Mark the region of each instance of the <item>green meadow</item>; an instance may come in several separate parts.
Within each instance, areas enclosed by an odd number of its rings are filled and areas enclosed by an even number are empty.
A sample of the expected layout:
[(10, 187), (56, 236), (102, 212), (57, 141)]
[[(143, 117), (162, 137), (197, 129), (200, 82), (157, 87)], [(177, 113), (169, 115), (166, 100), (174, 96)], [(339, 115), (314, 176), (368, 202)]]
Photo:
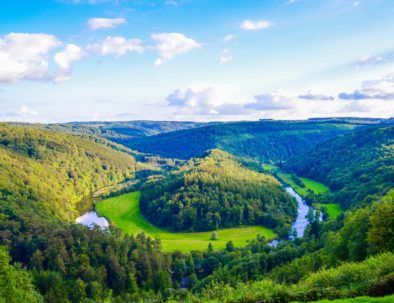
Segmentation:
[[(281, 172), (277, 166), (270, 164), (263, 164), (262, 166), (265, 171), (275, 174), (280, 179), (285, 183), (292, 187), (299, 195), (304, 196), (308, 195), (308, 190), (310, 190), (316, 194), (319, 194), (329, 192), (329, 188), (322, 183), (315, 181), (311, 179), (302, 177), (297, 177), (304, 183), (305, 187), (299, 186), (293, 179), (291, 175), (287, 173)], [(341, 208), (340, 208), (339, 204), (333, 203), (329, 203), (325, 204), (316, 204), (315, 207), (322, 207), (326, 208), (327, 212), (328, 212), (329, 218), (335, 220), (342, 212)]]
[[(381, 297), (363, 297), (351, 298), (335, 300), (329, 300), (315, 301), (315, 303), (390, 303), (394, 302), (394, 295), (389, 295), (391, 296)], [(298, 302), (293, 302), (296, 303)]]
[(304, 183), (305, 187), (302, 187), (296, 184), (293, 179), (292, 180), (291, 174), (280, 172), (276, 173), (280, 179), (284, 182), (290, 185), (296, 192), (302, 196), (303, 196), (307, 195), (308, 191), (308, 189), (315, 193), (316, 194), (325, 193), (329, 191), (328, 187), (322, 183), (313, 180), (308, 178), (300, 177), (298, 178)]
[(141, 213), (139, 206), (140, 197), (141, 193), (137, 191), (103, 200), (96, 204), (96, 209), (98, 214), (105, 217), (118, 228), (129, 234), (137, 234), (143, 232), (153, 238), (157, 238), (161, 239), (163, 250), (168, 251), (173, 251), (178, 250), (184, 252), (188, 252), (194, 250), (206, 250), (210, 241), (216, 250), (225, 248), (226, 243), (231, 240), (235, 246), (245, 246), (249, 240), (253, 239), (259, 234), (263, 236), (268, 240), (275, 238), (275, 234), (271, 229), (261, 226), (254, 226), (224, 229), (217, 231), (218, 240), (211, 241), (212, 232), (175, 233), (156, 227), (146, 220)]
[(334, 220), (342, 213), (342, 209), (341, 209), (339, 204), (331, 203), (327, 204), (317, 204), (315, 205), (317, 208), (322, 207), (326, 208), (327, 212), (328, 212), (329, 218)]
[[(281, 172), (276, 173), (280, 179), (284, 182), (291, 186), (299, 195), (304, 196), (308, 195), (308, 189), (317, 194), (325, 193), (329, 191), (328, 187), (322, 183), (313, 180), (308, 178), (300, 177), (298, 178), (304, 183), (305, 187), (302, 187), (295, 183), (290, 174), (285, 173)], [(313, 204), (317, 208), (322, 207), (326, 208), (327, 212), (328, 212), (329, 218), (335, 220), (342, 212), (339, 204), (333, 203), (329, 203), (325, 204)]]

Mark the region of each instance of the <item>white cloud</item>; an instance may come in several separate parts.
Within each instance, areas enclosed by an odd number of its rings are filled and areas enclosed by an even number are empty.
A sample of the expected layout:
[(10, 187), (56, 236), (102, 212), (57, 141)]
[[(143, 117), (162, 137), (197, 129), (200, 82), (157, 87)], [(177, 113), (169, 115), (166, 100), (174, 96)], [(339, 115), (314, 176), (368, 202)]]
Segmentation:
[(60, 41), (53, 35), (41, 34), (17, 33), (10, 33), (0, 39), (0, 82), (12, 83), (22, 80), (48, 80), (48, 68), (49, 64), (47, 56), (51, 50), (61, 45)]
[(128, 39), (128, 40), (123, 37), (111, 37), (109, 36), (100, 43), (92, 44), (87, 46), (87, 50), (91, 52), (97, 53), (101, 55), (112, 55), (118, 57), (123, 55), (129, 52), (133, 52), (142, 53), (144, 50), (143, 42), (139, 39)]
[(106, 29), (110, 28), (114, 28), (122, 24), (125, 24), (126, 22), (127, 21), (123, 18), (92, 18), (88, 20), (88, 28), (91, 30)]
[(245, 30), (249, 30), (249, 31), (266, 29), (274, 25), (274, 23), (272, 23), (266, 20), (260, 20), (254, 21), (250, 20), (246, 20), (241, 24), (241, 28)]
[(258, 110), (278, 110), (289, 109), (293, 107), (292, 100), (292, 98), (278, 92), (275, 92), (271, 93), (266, 93), (260, 94), (255, 96), (255, 101), (250, 103), (247, 103), (245, 106), (246, 108)]
[(160, 57), (155, 61), (155, 65), (158, 66), (163, 64), (169, 61), (177, 55), (181, 54), (186, 53), (194, 49), (197, 49), (203, 47), (199, 43), (192, 39), (187, 37), (180, 33), (162, 33), (158, 34), (154, 34), (150, 37), (156, 42), (154, 49), (158, 52)]
[(343, 92), (338, 95), (339, 99), (350, 100), (365, 100), (369, 99), (382, 100), (394, 100), (394, 74), (389, 74), (379, 79), (364, 81), (361, 88), (350, 93)]
[(233, 41), (236, 37), (236, 36), (232, 34), (229, 34), (225, 36), (222, 40), (224, 42), (228, 42)]
[(31, 109), (26, 105), (22, 105), (18, 111), (16, 113), (17, 116), (34, 116), (38, 114), (38, 112)]
[(379, 56), (364, 56), (357, 61), (356, 64), (356, 65), (360, 67), (362, 66), (373, 65), (377, 64), (382, 63), (384, 59), (382, 56), (378, 55)]
[(226, 64), (230, 62), (233, 58), (230, 54), (228, 49), (224, 49), (221, 54), (220, 60), (220, 64)]
[(364, 56), (355, 62), (355, 63), (352, 64), (359, 68), (363, 67), (384, 64), (388, 63), (392, 63), (394, 60), (394, 51), (391, 51), (377, 55), (369, 56), (371, 55), (365, 56)]
[(74, 44), (67, 44), (64, 50), (55, 54), (54, 60), (59, 67), (59, 71), (55, 76), (53, 81), (58, 82), (64, 81), (69, 79), (72, 72), (72, 65), (71, 67), (72, 62), (82, 60), (86, 55), (84, 51), (78, 46)]
[(241, 97), (239, 88), (228, 85), (210, 85), (198, 84), (196, 85), (190, 85), (184, 89), (178, 89), (172, 92), (166, 99), (170, 106), (175, 106), (185, 113), (190, 113), (207, 115), (227, 114), (229, 107), (232, 107), (238, 111), (242, 110), (243, 99)]
[(307, 94), (299, 95), (298, 98), (306, 100), (313, 100), (315, 101), (317, 100), (328, 101), (336, 99), (332, 96), (327, 94), (315, 93), (314, 93), (310, 91), (309, 90)]

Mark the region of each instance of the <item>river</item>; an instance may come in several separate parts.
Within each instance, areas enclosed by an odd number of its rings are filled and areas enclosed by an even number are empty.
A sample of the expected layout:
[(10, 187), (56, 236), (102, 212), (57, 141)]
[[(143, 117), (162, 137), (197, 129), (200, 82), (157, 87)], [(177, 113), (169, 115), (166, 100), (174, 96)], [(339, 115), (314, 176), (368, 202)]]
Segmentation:
[[(302, 197), (294, 191), (294, 189), (290, 187), (286, 187), (285, 189), (291, 196), (295, 198), (298, 204), (297, 212), (298, 211), (297, 217), (295, 221), (292, 225), (292, 230), (295, 230), (298, 238), (302, 237), (305, 231), (305, 230), (309, 223), (306, 217), (308, 213), (310, 206), (308, 206)], [(109, 224), (106, 218), (97, 216), (99, 215), (94, 211), (89, 211), (76, 219), (76, 223), (78, 223), (88, 227), (91, 227), (95, 225), (99, 226), (103, 229), (108, 228)], [(269, 243), (273, 246), (276, 246), (279, 242), (278, 240), (274, 240)], [(289, 239), (294, 240), (293, 235), (291, 235)]]
[(92, 227), (95, 225), (99, 226), (103, 229), (104, 229), (108, 228), (109, 224), (106, 218), (102, 217), (99, 217), (97, 213), (95, 211), (91, 211), (84, 214), (76, 219), (76, 223), (78, 223), (91, 228)]

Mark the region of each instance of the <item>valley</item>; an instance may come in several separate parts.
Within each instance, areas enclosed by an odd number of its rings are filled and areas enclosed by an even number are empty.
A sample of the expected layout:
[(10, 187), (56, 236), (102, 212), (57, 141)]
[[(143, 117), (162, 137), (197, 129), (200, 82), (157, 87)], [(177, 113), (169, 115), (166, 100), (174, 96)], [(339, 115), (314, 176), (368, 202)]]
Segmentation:
[(226, 247), (227, 242), (232, 241), (236, 247), (240, 247), (244, 246), (258, 235), (264, 236), (267, 242), (275, 237), (275, 233), (271, 229), (260, 226), (243, 227), (223, 229), (217, 230), (217, 240), (212, 240), (212, 231), (204, 232), (176, 233), (156, 227), (145, 219), (142, 215), (139, 208), (140, 196), (140, 192), (135, 192), (111, 198), (101, 201), (96, 204), (96, 209), (99, 215), (108, 218), (110, 222), (120, 229), (128, 234), (133, 234), (144, 233), (148, 236), (160, 239), (164, 251), (176, 251), (189, 252), (193, 250), (206, 250), (211, 242), (214, 250), (220, 250)]
[[(220, 123), (207, 125), (133, 122), (123, 144), (115, 130), (125, 132), (128, 123), (98, 124), (86, 130), (87, 125), (40, 125), (0, 124), (0, 256), (4, 270), (26, 280), (25, 287), (15, 288), (32, 297), (31, 302), (65, 303), (82, 302), (138, 302), (145, 299), (163, 302), (275, 302), (314, 301), (327, 298), (344, 300), (350, 296), (382, 296), (391, 294), (394, 240), (392, 221), (394, 217), (393, 163), (393, 126), (380, 121), (375, 125), (352, 124), (336, 122), (244, 122), (237, 131), (234, 124)], [(151, 141), (165, 136), (167, 143), (182, 153), (185, 147), (177, 145), (185, 132), (193, 144), (199, 145), (198, 151), (190, 150), (190, 157), (183, 154), (182, 159), (164, 158), (162, 152), (145, 153), (141, 150), (130, 150), (129, 140)], [(204, 136), (206, 129), (214, 128), (215, 148), (203, 150), (206, 143), (212, 139), (210, 131)], [(247, 132), (248, 145), (234, 144), (244, 137), (240, 132)], [(194, 133), (202, 136), (201, 141), (194, 141)], [(10, 295), (14, 288), (5, 288)]]

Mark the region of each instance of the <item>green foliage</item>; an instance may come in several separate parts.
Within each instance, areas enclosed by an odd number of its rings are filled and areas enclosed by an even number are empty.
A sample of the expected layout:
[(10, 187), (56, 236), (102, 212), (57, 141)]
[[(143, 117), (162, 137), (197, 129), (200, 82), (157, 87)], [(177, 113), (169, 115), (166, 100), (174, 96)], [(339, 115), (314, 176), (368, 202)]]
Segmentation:
[[(227, 284), (213, 283), (203, 290), (201, 302), (257, 302), (261, 301), (268, 302), (284, 302), (299, 301), (306, 302), (324, 298), (331, 299), (367, 295), (371, 291), (381, 278), (394, 271), (394, 253), (386, 253), (375, 257), (371, 257), (363, 262), (357, 263), (346, 263), (335, 268), (325, 269), (311, 274), (296, 284), (288, 285), (277, 283), (267, 279), (251, 283), (238, 283), (233, 286)], [(194, 298), (190, 298), (188, 302), (193, 302)]]
[(370, 226), (367, 235), (367, 240), (369, 244), (371, 251), (375, 253), (382, 251), (394, 251), (394, 190), (391, 190), (382, 200), (382, 201), (373, 205), (369, 219)]
[(141, 201), (141, 211), (150, 221), (161, 227), (169, 227), (176, 231), (196, 231), (213, 230), (244, 225), (262, 225), (273, 228), (278, 226), (282, 227), (291, 223), (296, 214), (296, 203), (281, 187), (278, 181), (270, 175), (255, 172), (244, 167), (231, 155), (219, 150), (213, 150), (205, 157), (192, 160), (165, 178), (149, 184), (143, 187)]
[[(320, 208), (323, 213), (323, 218), (326, 219), (328, 218), (329, 219), (334, 220), (339, 217), (338, 216), (342, 214), (342, 210), (339, 204), (331, 203), (326, 203), (322, 204), (314, 204), (314, 207), (318, 208), (319, 210)], [(327, 217), (327, 218), (324, 218), (325, 217), (325, 212)]]
[(310, 194), (314, 195), (318, 195), (330, 192), (329, 191), (329, 188), (325, 185), (321, 183), (311, 179), (297, 176), (293, 174), (285, 173), (279, 171), (276, 174), (283, 182), (291, 186), (297, 193), (305, 198), (307, 198)]
[(257, 159), (263, 162), (288, 160), (291, 156), (303, 153), (318, 143), (322, 142), (339, 134), (353, 129), (356, 125), (341, 123), (297, 122), (276, 121), (260, 121), (256, 122), (241, 122), (216, 124), (141, 138), (124, 143), (125, 145), (141, 152), (151, 153), (170, 158), (189, 159), (193, 157), (200, 156), (207, 150), (216, 149), (221, 149), (237, 156), (255, 159)]
[(328, 234), (326, 249), (334, 260), (344, 260), (359, 261), (364, 259), (368, 254), (394, 250), (393, 218), (394, 206), (394, 190), (392, 190), (380, 201), (375, 203), (371, 206), (359, 209), (352, 213), (349, 213), (345, 220), (343, 228), (338, 232), (332, 232)]
[(214, 241), (218, 240), (218, 236), (216, 231), (213, 231), (211, 235), (211, 240), (215, 240)]
[(118, 143), (126, 143), (135, 138), (154, 135), (168, 132), (197, 127), (205, 125), (204, 123), (192, 122), (161, 121), (132, 121), (120, 122), (116, 121), (114, 122), (74, 122), (57, 124), (43, 125), (41, 126), (48, 129), (82, 135), (93, 135), (102, 137)]
[[(96, 209), (100, 215), (108, 218), (113, 225), (128, 234), (137, 234), (142, 232), (153, 238), (160, 238), (163, 251), (176, 251), (189, 252), (195, 250), (205, 250), (210, 240), (212, 233), (208, 232), (180, 233), (174, 233), (167, 230), (156, 227), (145, 219), (141, 213), (139, 206), (140, 200), (140, 192), (135, 192), (126, 194), (103, 200), (96, 204)], [(276, 236), (272, 230), (262, 226), (244, 227), (223, 229), (218, 232), (220, 238), (213, 243), (216, 250), (225, 248), (227, 241), (232, 240), (237, 247), (245, 246), (257, 235), (263, 236), (268, 240), (272, 239)]]
[(22, 302), (27, 303), (36, 303), (43, 302), (43, 299), (37, 291), (32, 283), (32, 279), (31, 275), (18, 264), (12, 265), (10, 263), (10, 258), (7, 251), (4, 247), (0, 247), (0, 303), (18, 303)]
[(313, 150), (292, 160), (287, 167), (293, 170), (299, 175), (311, 178), (324, 183), (335, 193), (332, 198), (339, 202), (344, 209), (361, 204), (367, 204), (386, 194), (394, 185), (394, 126), (381, 126), (364, 129), (348, 134), (339, 136), (333, 139), (316, 146)]
[(381, 298), (367, 297), (366, 296), (355, 298), (344, 299), (334, 300), (329, 300), (313, 301), (316, 303), (390, 303), (394, 301), (394, 295), (389, 296)]
[(46, 131), (28, 126), (14, 126), (2, 123), (0, 127), (0, 200), (8, 201), (8, 206), (15, 203), (15, 207), (31, 211), (40, 212), (42, 216), (61, 218), (67, 220), (72, 220), (83, 210), (91, 207), (91, 197), (97, 189), (120, 182), (133, 177), (136, 165), (133, 157), (104, 146), (79, 137)]

